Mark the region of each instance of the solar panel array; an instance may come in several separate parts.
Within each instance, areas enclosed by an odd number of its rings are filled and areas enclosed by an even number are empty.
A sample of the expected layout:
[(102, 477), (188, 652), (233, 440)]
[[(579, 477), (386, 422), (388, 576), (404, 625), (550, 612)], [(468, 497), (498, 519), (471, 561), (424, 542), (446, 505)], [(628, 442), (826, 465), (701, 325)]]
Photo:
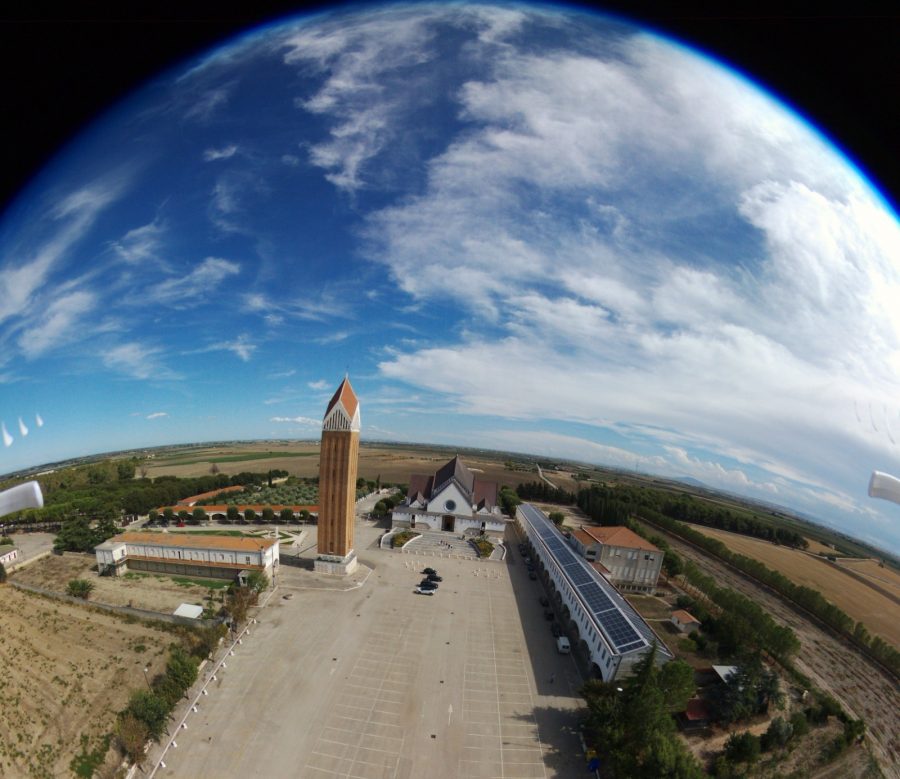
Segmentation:
[(612, 586), (574, 552), (558, 530), (544, 514), (529, 504), (521, 504), (520, 510), (558, 564), (615, 650), (621, 654), (649, 645), (657, 639), (650, 628)]

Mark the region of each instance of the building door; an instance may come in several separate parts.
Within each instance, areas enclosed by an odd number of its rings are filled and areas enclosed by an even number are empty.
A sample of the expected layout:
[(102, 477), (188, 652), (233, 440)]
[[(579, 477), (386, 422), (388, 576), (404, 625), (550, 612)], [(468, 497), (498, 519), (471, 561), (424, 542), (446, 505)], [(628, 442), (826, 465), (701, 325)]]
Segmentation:
[(442, 530), (448, 532), (453, 532), (455, 525), (455, 515), (444, 515), (442, 518)]

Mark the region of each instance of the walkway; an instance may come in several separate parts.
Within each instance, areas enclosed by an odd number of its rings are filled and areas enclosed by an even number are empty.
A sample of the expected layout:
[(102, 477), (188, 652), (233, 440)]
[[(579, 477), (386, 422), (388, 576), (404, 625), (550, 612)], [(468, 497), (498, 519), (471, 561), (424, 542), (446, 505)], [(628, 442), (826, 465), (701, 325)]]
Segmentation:
[(435, 532), (422, 532), (422, 534), (407, 544), (402, 551), (408, 554), (413, 554), (460, 559), (478, 559), (478, 554), (470, 543), (466, 540), (461, 540), (460, 536), (449, 533)]

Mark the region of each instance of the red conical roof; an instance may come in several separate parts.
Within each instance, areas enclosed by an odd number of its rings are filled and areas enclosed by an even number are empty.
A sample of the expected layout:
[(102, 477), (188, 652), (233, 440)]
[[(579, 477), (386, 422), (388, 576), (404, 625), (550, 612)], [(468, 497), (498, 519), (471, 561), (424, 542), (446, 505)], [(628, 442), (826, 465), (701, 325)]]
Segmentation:
[(351, 420), (355, 414), (358, 407), (358, 400), (350, 384), (349, 379), (345, 377), (332, 397), (326, 409), (325, 416), (329, 414), (339, 400), (340, 401)]

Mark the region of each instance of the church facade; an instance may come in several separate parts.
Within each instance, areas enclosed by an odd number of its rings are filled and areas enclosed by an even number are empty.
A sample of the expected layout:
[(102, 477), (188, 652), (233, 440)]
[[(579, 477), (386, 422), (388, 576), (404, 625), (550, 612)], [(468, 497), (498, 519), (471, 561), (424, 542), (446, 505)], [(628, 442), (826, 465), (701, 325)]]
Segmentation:
[(406, 528), (449, 532), (466, 535), (478, 535), (482, 533), (502, 537), (508, 521), (497, 504), (498, 483), (480, 478), (468, 468), (457, 455), (432, 474), (411, 474), (409, 489), (403, 503), (393, 509), (392, 524), (393, 528)]

